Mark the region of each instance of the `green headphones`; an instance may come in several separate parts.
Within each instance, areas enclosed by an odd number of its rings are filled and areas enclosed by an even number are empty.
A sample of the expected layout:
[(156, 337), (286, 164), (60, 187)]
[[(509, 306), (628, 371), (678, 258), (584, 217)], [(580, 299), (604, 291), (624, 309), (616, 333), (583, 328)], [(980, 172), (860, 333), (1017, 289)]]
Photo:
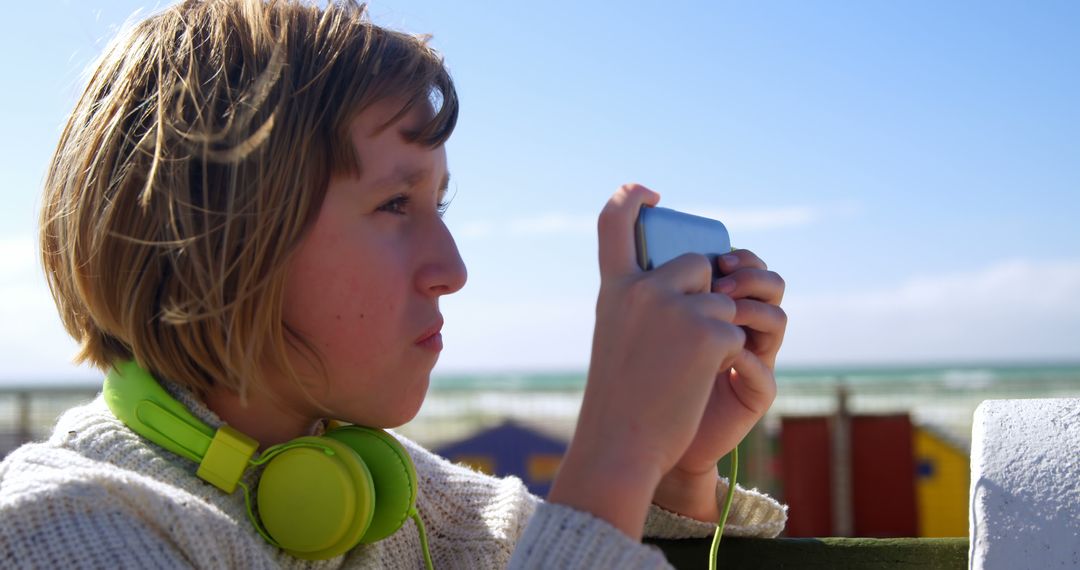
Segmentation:
[[(422, 520), (416, 511), (417, 481), (413, 463), (397, 439), (381, 430), (349, 425), (328, 430), (323, 436), (305, 436), (267, 449), (253, 460), (259, 443), (225, 424), (216, 431), (193, 416), (185, 407), (170, 396), (147, 371), (131, 360), (115, 366), (105, 378), (103, 393), (109, 409), (133, 431), (166, 449), (198, 463), (197, 476), (230, 495), (239, 485), (244, 491), (249, 519), (267, 541), (300, 559), (319, 560), (335, 557), (358, 545), (378, 541), (396, 532), (410, 516), (418, 524), (426, 565), (431, 566)], [(250, 490), (239, 480), (247, 468), (267, 464), (257, 483), (258, 514), (252, 508)]]

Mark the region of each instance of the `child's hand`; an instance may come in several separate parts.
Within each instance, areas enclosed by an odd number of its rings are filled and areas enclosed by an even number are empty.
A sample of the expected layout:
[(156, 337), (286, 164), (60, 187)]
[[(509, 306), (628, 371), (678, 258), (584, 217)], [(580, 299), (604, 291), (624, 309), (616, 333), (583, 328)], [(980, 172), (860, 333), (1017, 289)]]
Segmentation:
[[(749, 411), (740, 412), (737, 420), (725, 421), (717, 414), (729, 414), (737, 407), (734, 389), (716, 390), (718, 376), (741, 360), (740, 377), (756, 383), (763, 374), (749, 367), (761, 361), (742, 356), (747, 334), (735, 321), (740, 309), (730, 296), (711, 292), (711, 269), (705, 256), (684, 255), (650, 272), (641, 271), (636, 262), (633, 228), (641, 204), (656, 204), (659, 195), (633, 184), (617, 191), (600, 215), (599, 228), (601, 281), (588, 382), (575, 436), (548, 499), (588, 511), (610, 522), (631, 536), (639, 538), (647, 509), (662, 476), (684, 461), (696, 467), (698, 456), (718, 451), (700, 443), (694, 445), (692, 458), (687, 453), (702, 427), (707, 404), (710, 409), (708, 422), (722, 442), (737, 442), (753, 422)], [(751, 401), (763, 410), (769, 404), (758, 398)]]
[(719, 258), (719, 267), (724, 276), (713, 284), (713, 291), (727, 294), (735, 300), (736, 312), (734, 323), (743, 327), (747, 334), (746, 346), (734, 361), (733, 370), (726, 369), (719, 374), (695, 438), (674, 469), (666, 474), (657, 488), (654, 502), (665, 508), (700, 520), (715, 521), (719, 515), (715, 498), (716, 462), (730, 451), (760, 419), (770, 406), (776, 394), (774, 370), (775, 359), (786, 329), (787, 316), (779, 306), (784, 292), (784, 282), (778, 274), (767, 270), (766, 263), (748, 250), (740, 250)]

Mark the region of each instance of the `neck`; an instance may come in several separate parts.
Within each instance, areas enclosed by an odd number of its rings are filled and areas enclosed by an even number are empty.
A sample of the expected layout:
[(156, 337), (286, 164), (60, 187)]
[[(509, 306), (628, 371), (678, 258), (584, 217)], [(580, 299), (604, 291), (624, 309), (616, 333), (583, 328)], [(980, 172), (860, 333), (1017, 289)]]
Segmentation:
[(254, 389), (249, 391), (246, 402), (242, 402), (239, 394), (217, 385), (206, 394), (205, 402), (208, 408), (217, 414), (225, 423), (258, 441), (261, 449), (297, 438), (312, 433), (316, 425), (322, 419), (316, 414), (307, 412), (295, 405), (304, 402), (304, 397), (292, 398), (281, 396), (276, 397), (267, 390)]

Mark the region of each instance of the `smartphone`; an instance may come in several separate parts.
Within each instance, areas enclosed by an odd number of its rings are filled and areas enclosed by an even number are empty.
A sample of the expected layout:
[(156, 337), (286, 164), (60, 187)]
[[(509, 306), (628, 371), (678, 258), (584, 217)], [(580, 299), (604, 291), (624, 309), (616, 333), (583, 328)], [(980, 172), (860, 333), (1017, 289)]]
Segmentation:
[(650, 270), (668, 261), (686, 253), (696, 253), (705, 255), (712, 263), (714, 279), (720, 276), (716, 261), (717, 256), (728, 253), (732, 250), (727, 229), (720, 221), (693, 215), (666, 208), (642, 206), (635, 225), (638, 264), (644, 270)]

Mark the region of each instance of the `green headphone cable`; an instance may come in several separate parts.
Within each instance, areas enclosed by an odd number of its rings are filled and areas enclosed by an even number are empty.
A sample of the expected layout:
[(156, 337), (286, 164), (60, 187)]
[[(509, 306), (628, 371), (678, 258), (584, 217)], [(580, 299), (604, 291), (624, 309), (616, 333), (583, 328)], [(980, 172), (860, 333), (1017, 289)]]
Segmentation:
[(267, 533), (256, 515), (252, 506), (250, 488), (243, 482), (238, 480), (237, 486), (241, 488), (243, 492), (246, 507), (249, 519), (259, 534), (270, 544), (278, 548), (283, 547)]
[(738, 445), (732, 451), (730, 455), (731, 464), (728, 488), (725, 498), (719, 521), (715, 531), (711, 547), (709, 562), (709, 570), (716, 570), (717, 566), (717, 551), (730, 509), (733, 499), (738, 469)]
[(433, 570), (433, 565), (429, 550), (426, 533), (426, 529), (418, 512), (415, 508), (411, 510), (411, 517), (417, 525), (420, 540), (426, 569), (429, 570)]

